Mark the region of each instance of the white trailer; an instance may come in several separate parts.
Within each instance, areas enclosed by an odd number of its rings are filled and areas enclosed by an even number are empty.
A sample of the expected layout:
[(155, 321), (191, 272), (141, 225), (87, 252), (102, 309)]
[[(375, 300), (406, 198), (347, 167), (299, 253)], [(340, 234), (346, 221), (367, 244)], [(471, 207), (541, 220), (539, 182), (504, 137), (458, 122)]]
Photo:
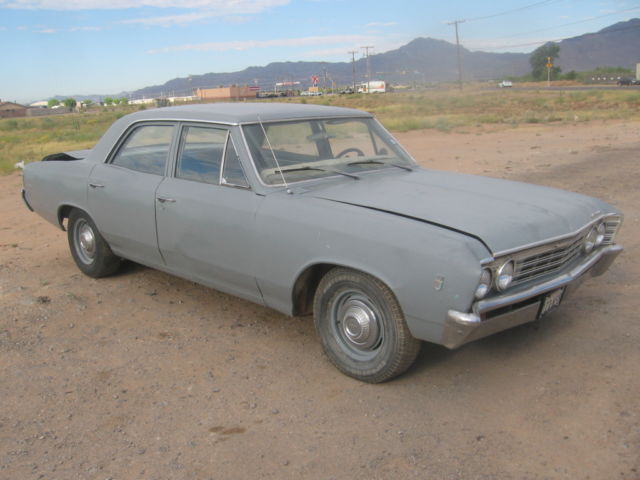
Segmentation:
[(358, 93), (386, 93), (386, 82), (379, 80), (372, 80), (372, 81), (361, 83), (358, 87)]

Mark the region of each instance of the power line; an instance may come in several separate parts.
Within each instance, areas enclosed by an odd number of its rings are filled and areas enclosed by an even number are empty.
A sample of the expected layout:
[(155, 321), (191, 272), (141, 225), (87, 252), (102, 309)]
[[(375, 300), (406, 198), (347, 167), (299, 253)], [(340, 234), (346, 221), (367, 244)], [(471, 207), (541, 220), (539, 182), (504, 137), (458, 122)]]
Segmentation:
[(502, 37), (503, 38), (512, 38), (539, 32), (551, 30), (558, 28), (584, 23), (602, 18), (609, 16), (616, 15), (622, 13), (627, 13), (627, 12), (640, 10), (640, 7), (635, 7), (627, 9), (614, 12), (610, 12), (602, 15), (590, 17), (586, 19), (576, 21), (545, 28), (529, 31), (523, 32), (519, 32), (518, 34)]
[(466, 19), (466, 21), (470, 22), (488, 19), (497, 17), (533, 8), (542, 5), (559, 1), (563, 0), (544, 0), (538, 2), (517, 8), (501, 12), (494, 14)]
[[(574, 36), (569, 37), (565, 37), (548, 40), (524, 43), (520, 44), (514, 44), (490, 47), (482, 48), (482, 51), (491, 50), (496, 50), (508, 48), (522, 47), (546, 44), (550, 42), (558, 42), (569, 39), (574, 38)], [(632, 25), (608, 30), (603, 32), (595, 32), (588, 34), (581, 35), (581, 36), (588, 35), (603, 35), (627, 30), (636, 29), (640, 28), (638, 25)], [(585, 20), (578, 22), (572, 22), (575, 23), (582, 23), (589, 20)], [(557, 28), (564, 25), (559, 25), (561, 26), (551, 28)]]

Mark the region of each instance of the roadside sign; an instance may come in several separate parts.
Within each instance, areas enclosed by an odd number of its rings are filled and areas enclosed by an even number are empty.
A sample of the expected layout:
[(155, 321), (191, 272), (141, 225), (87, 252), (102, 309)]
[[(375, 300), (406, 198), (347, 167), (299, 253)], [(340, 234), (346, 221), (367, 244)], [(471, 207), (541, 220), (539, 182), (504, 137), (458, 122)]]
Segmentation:
[(546, 66), (548, 68), (552, 68), (553, 66), (553, 64), (551, 63), (547, 63)]

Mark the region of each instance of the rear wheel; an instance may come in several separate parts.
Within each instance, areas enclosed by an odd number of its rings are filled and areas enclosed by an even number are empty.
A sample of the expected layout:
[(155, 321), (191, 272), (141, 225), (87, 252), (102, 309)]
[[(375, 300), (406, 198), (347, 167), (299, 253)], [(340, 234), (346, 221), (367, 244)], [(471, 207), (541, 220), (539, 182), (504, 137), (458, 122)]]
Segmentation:
[(101, 235), (89, 215), (83, 211), (75, 209), (70, 213), (67, 227), (68, 235), (68, 240), (72, 256), (76, 264), (82, 272), (89, 276), (96, 278), (107, 276), (118, 270), (121, 261), (120, 258), (114, 255), (109, 246)]
[(383, 382), (401, 374), (407, 370), (415, 360), (420, 348), (420, 342), (411, 336), (398, 303), (394, 295), (386, 285), (377, 279), (361, 272), (343, 268), (335, 268), (326, 274), (320, 282), (314, 298), (314, 315), (315, 325), (325, 353), (335, 366), (344, 373), (359, 380), (371, 383)]

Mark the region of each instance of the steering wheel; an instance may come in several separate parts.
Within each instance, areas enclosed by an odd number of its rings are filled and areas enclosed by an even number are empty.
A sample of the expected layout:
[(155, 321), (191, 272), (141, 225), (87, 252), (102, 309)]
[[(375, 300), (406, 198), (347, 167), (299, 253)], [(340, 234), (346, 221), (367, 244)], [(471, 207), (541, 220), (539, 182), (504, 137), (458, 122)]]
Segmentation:
[(353, 148), (349, 148), (345, 149), (335, 156), (338, 158), (345, 156), (350, 153), (356, 153), (357, 155), (358, 156), (363, 157), (365, 156), (363, 151), (357, 148), (351, 147)]

